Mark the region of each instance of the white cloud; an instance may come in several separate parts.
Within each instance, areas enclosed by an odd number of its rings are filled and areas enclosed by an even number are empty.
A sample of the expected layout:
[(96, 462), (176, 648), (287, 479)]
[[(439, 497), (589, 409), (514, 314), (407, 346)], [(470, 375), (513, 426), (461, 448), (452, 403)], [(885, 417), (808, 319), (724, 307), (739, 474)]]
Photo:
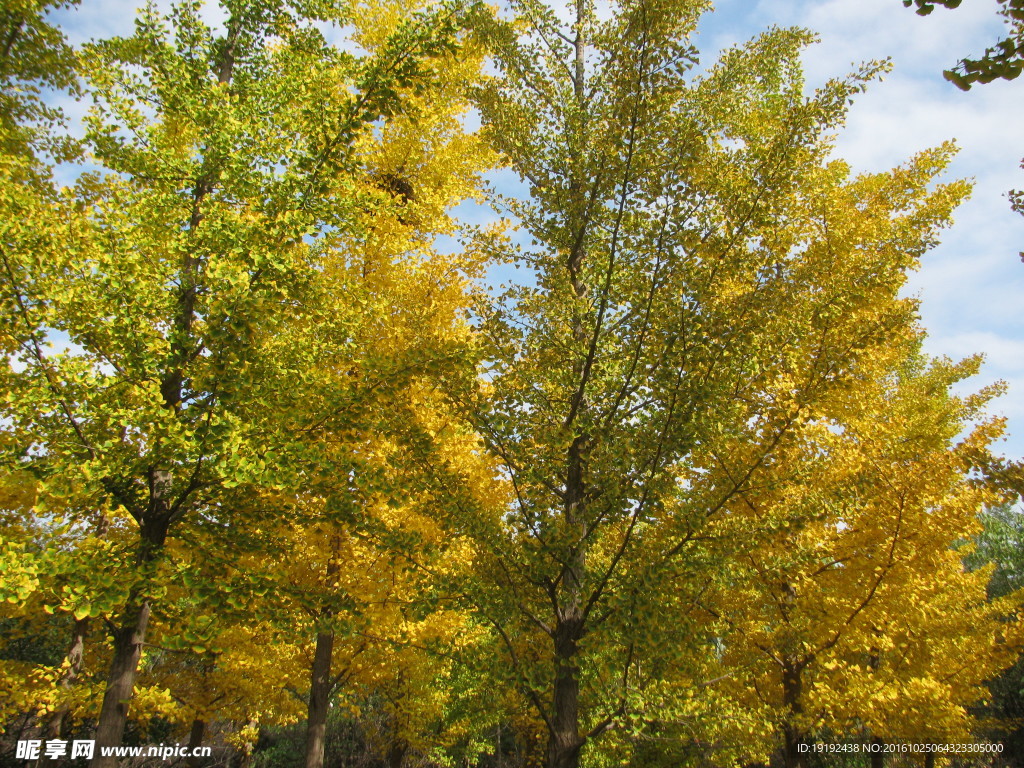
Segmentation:
[(982, 352), (991, 363), (1007, 372), (1024, 376), (1024, 340), (1005, 337), (991, 332), (979, 332), (975, 331), (949, 335), (943, 339), (943, 352), (956, 359)]

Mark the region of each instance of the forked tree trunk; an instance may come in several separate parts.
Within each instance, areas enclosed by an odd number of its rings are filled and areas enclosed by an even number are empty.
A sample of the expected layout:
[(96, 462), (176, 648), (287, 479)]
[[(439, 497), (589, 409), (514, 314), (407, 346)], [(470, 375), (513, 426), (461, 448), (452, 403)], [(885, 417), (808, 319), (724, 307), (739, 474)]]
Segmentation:
[(332, 685), (331, 676), (331, 665), (334, 642), (334, 632), (320, 632), (317, 636), (311, 679), (311, 685), (308, 706), (308, 715), (306, 739), (305, 768), (322, 768), (324, 762), (327, 719)]

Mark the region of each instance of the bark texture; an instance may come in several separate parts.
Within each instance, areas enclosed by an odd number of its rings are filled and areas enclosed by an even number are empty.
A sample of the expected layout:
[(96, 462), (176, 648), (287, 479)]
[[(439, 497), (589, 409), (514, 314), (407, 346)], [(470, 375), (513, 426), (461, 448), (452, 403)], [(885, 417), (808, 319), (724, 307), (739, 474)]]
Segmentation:
[(331, 669), (334, 641), (334, 632), (319, 632), (317, 637), (311, 676), (311, 686), (309, 694), (305, 760), (305, 768), (322, 768), (324, 763), (327, 719), (332, 686)]

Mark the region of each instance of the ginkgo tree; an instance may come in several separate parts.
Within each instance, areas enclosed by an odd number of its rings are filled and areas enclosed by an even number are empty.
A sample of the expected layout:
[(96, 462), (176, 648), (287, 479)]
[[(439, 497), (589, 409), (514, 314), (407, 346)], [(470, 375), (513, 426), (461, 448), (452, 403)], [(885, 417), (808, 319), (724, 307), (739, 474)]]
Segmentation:
[[(486, 254), (474, 248), (443, 255), (429, 247), (436, 235), (453, 233), (457, 226), (447, 210), (477, 191), (477, 177), (492, 159), (480, 139), (464, 133), (459, 117), (468, 108), (466, 87), (481, 67), (482, 48), (466, 40), (456, 56), (436, 57), (431, 84), (407, 96), (405, 110), (357, 141), (355, 150), (366, 172), (363, 183), (369, 204), (351, 213), (358, 233), (332, 246), (344, 272), (338, 281), (361, 296), (368, 319), (349, 326), (349, 345), (359, 356), (322, 373), (327, 377), (320, 388), (329, 392), (333, 376), (346, 383), (348, 402), (357, 407), (358, 421), (349, 415), (323, 422), (318, 412), (309, 414), (322, 444), (320, 472), (308, 472), (296, 489), (307, 498), (298, 504), (303, 525), (291, 532), (305, 568), (314, 570), (301, 581), (318, 585), (309, 610), (316, 640), (311, 653), (306, 762), (308, 768), (322, 766), (328, 707), (334, 692), (372, 657), (397, 659), (400, 655), (383, 653), (380, 646), (409, 644), (399, 639), (413, 622), (395, 616), (393, 603), (414, 601), (412, 582), (397, 563), (390, 569), (391, 581), (373, 572), (375, 562), (394, 562), (396, 549), (415, 550), (422, 558), (423, 513), (413, 513), (421, 486), (420, 469), (398, 449), (438, 405), (431, 402), (430, 381), (471, 378), (468, 277), (480, 274)], [(357, 42), (372, 53), (384, 48), (413, 8), (409, 3), (356, 8)], [(295, 337), (279, 332), (272, 343), (282, 351), (306, 348), (304, 334), (321, 334), (319, 325), (303, 326)], [(339, 642), (339, 627), (351, 638), (353, 625), (362, 627), (362, 642)], [(376, 532), (386, 539), (374, 547), (358, 539)], [(477, 457), (475, 473), (486, 477), (486, 463)], [(291, 412), (311, 406), (309, 400), (294, 403)], [(388, 542), (399, 529), (404, 543)], [(380, 514), (391, 503), (400, 513)], [(444, 498), (433, 498), (433, 507), (444, 507)], [(299, 452), (308, 456), (309, 446), (298, 444)], [(401, 740), (388, 750), (398, 755)]]
[[(721, 685), (725, 697), (767, 721), (760, 755), (755, 740), (747, 739), (748, 756), (765, 760), (776, 747), (785, 766), (805, 765), (803, 745), (817, 737), (937, 743), (968, 741), (971, 723), (965, 708), (984, 697), (983, 681), (1010, 663), (1020, 650), (1021, 628), (1016, 619), (1020, 594), (991, 603), (986, 600), (987, 571), (966, 572), (959, 549), (978, 528), (977, 511), (997, 497), (991, 485), (968, 477), (975, 467), (972, 457), (984, 452), (1001, 427), (995, 422), (980, 423), (966, 438), (953, 442), (994, 392), (959, 399), (948, 392), (952, 384), (977, 371), (977, 358), (957, 365), (938, 360), (928, 367), (916, 352), (896, 343), (876, 356), (872, 373), (855, 388), (839, 393), (801, 428), (801, 440), (777, 456), (709, 528), (710, 539), (728, 550), (732, 570), (694, 601), (719, 623), (724, 668), (731, 672)], [(973, 649), (968, 662), (963, 655), (965, 646)], [(717, 471), (729, 472), (728, 458)]]
[[(5, 194), (2, 295), (6, 395), (3, 411), (7, 465), (34, 473), (41, 485), (34, 513), (50, 515), (55, 525), (82, 526), (84, 511), (107, 507), (130, 552), (108, 566), (118, 576), (94, 597), (84, 614), (113, 617), (113, 652), (95, 738), (100, 747), (120, 743), (151, 615), (174, 584), (175, 565), (165, 556), (168, 538), (198, 525), (230, 531), (251, 525), (246, 505), (232, 507), (233, 487), (285, 487), (310, 474), (322, 450), (312, 446), (317, 429), (344, 430), (360, 417), (354, 377), (371, 393), (433, 365), (434, 351), (415, 345), (402, 360), (353, 348), (356, 328), (386, 325), (392, 310), (354, 277), (371, 266), (350, 245), (374, 237), (365, 215), (388, 197), (389, 173), (415, 175), (417, 167), (374, 170), (358, 152), (359, 142), (400, 114), (441, 75), (433, 61), (455, 49), (454, 9), (441, 6), (419, 14), (401, 12), (364, 57), (327, 44), (321, 23), (354, 20), (346, 5), (237, 1), (223, 3), (225, 21), (219, 30), (204, 21), (201, 2), (179, 3), (165, 17), (151, 7), (141, 12), (134, 35), (90, 44), (80, 54), (81, 70), (94, 105), (86, 118), (85, 144), (98, 171), (84, 172), (72, 187), (33, 200)], [(418, 207), (440, 209), (456, 203), (460, 191), (424, 180)], [(414, 312), (403, 319), (442, 339), (445, 328)], [(465, 186), (476, 161), (468, 158), (454, 175)], [(459, 286), (461, 264), (451, 261), (444, 272)], [(97, 765), (113, 764), (97, 750)]]
[[(986, 49), (980, 58), (964, 58), (952, 69), (944, 72), (944, 77), (962, 90), (969, 90), (974, 84), (991, 82), (998, 79), (1015, 80), (1024, 69), (1024, 2), (1020, 0), (998, 0), (1000, 16), (1004, 18), (1006, 26), (1006, 36), (994, 45)], [(948, 8), (958, 8), (963, 0), (902, 0), (905, 6), (915, 5), (918, 15), (929, 15), (937, 4)]]
[(910, 167), (867, 180), (851, 180), (846, 165), (828, 162), (831, 134), (840, 126), (851, 98), (883, 68), (877, 64), (807, 95), (798, 57), (812, 37), (801, 30), (773, 30), (729, 51), (702, 76), (688, 74), (697, 56), (689, 41), (705, 4), (673, 0), (616, 3), (601, 11), (589, 0), (571, 3), (569, 21), (543, 2), (511, 3), (510, 18), (489, 23), (498, 73), (480, 92), (479, 103), (490, 138), (529, 190), (507, 204), (533, 242), (509, 253), (533, 276), (481, 311), (481, 334), (490, 345), (486, 389), (467, 409), (515, 492), (503, 524), (479, 533), (479, 580), (467, 598), (504, 642), (504, 676), (529, 700), (547, 735), (546, 767), (569, 768), (603, 759), (595, 740), (635, 728), (657, 692), (639, 683), (651, 668), (687, 668), (697, 689), (717, 650), (710, 620), (676, 618), (671, 635), (659, 634), (666, 606), (681, 599), (677, 575), (688, 570), (713, 580), (731, 569), (730, 559), (709, 557), (700, 544), (708, 526), (799, 438), (800, 428), (835, 391), (856, 387), (872, 354), (914, 331), (914, 304), (897, 296), (907, 274), (967, 189), (961, 184), (930, 188), (949, 152), (932, 153)]
[[(0, 196), (0, 525), (5, 627), (68, 634), (63, 664), (2, 660), (11, 710), (58, 735), (69, 721), (96, 720), (97, 765), (109, 765), (130, 716), (191, 724), (193, 742), (219, 719), (244, 724), (234, 741), (254, 740), (259, 725), (307, 720), (306, 765), (324, 764), (327, 711), (373, 700), (387, 720), (377, 735), (392, 764), (459, 741), (467, 759), (484, 748), (486, 729), (517, 728), (521, 750), (551, 768), (713, 758), (724, 763), (786, 755), (822, 729), (902, 738), (933, 712), (936, 738), (962, 733), (962, 707), (1015, 649), (1010, 621), (999, 645), (996, 618), (1010, 608), (977, 601), (982, 576), (958, 572), (952, 539), (971, 535), (971, 508), (990, 499), (983, 475), (1007, 468), (985, 452), (991, 427), (953, 447), (955, 433), (974, 407), (947, 394), (961, 367), (916, 367), (916, 302), (900, 296), (906, 277), (968, 191), (965, 183), (935, 184), (953, 152), (942, 146), (886, 173), (855, 176), (831, 155), (850, 100), (886, 68), (876, 63), (810, 92), (799, 65), (809, 32), (777, 28), (730, 50), (699, 75), (691, 39), (709, 3), (683, 0), (572, 1), (569, 17), (537, 0), (516, 0), (498, 11), (396, 2), (338, 4), (316, 0), (223, 0), (217, 25), (199, 0), (143, 10), (132, 35), (90, 44), (53, 62), (37, 42), (56, 39), (40, 13), (48, 4), (26, 0), (5, 17), (3, 136)], [(49, 113), (16, 90), (27, 81), (72, 87), (72, 61), (92, 102), (81, 145), (89, 163), (67, 188), (53, 182), (50, 165), (80, 145), (46, 139)], [(494, 152), (525, 182), (524, 196), (501, 201), (527, 237), (518, 246), (499, 229), (479, 229), (445, 253), (435, 236), (460, 234), (453, 208), (474, 194)], [(499, 297), (470, 288), (489, 260), (519, 263), (521, 280)], [(944, 681), (939, 672), (968, 639), (988, 642), (977, 671)], [(483, 118), (480, 137), (463, 128), (468, 95)], [(907, 594), (920, 599), (919, 614), (894, 617)], [(912, 539), (900, 515), (929, 530)]]

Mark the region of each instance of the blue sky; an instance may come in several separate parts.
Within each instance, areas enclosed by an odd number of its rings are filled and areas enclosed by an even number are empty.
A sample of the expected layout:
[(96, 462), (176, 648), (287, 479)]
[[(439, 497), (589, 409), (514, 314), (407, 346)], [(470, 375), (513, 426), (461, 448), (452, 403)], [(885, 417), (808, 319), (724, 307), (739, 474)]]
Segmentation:
[[(704, 63), (713, 61), (718, 50), (753, 36), (770, 25), (796, 25), (815, 31), (821, 39), (804, 57), (810, 87), (849, 72), (868, 59), (892, 58), (894, 70), (857, 99), (835, 151), (858, 171), (878, 171), (897, 165), (922, 149), (954, 138), (962, 148), (948, 175), (975, 181), (975, 195), (957, 212), (955, 225), (944, 233), (942, 244), (926, 256), (907, 289), (920, 298), (922, 322), (929, 333), (926, 352), (958, 358), (982, 351), (987, 361), (980, 375), (963, 386), (970, 391), (1000, 378), (1009, 384), (1009, 392), (991, 410), (1009, 420), (1009, 438), (996, 448), (1010, 458), (1024, 458), (1024, 335), (1020, 326), (1024, 303), (1024, 267), (1018, 254), (1024, 249), (1024, 217), (1011, 212), (1005, 192), (1024, 186), (1020, 161), (1024, 154), (1024, 79), (1011, 83), (1000, 81), (961, 92), (942, 78), (942, 71), (966, 55), (977, 54), (997, 40), (1003, 30), (995, 0), (974, 0), (953, 11), (939, 8), (922, 18), (896, 0), (718, 0), (715, 11), (704, 18), (697, 43)], [(130, 32), (138, 0), (83, 0), (80, 9), (60, 13), (60, 23), (73, 42)]]

